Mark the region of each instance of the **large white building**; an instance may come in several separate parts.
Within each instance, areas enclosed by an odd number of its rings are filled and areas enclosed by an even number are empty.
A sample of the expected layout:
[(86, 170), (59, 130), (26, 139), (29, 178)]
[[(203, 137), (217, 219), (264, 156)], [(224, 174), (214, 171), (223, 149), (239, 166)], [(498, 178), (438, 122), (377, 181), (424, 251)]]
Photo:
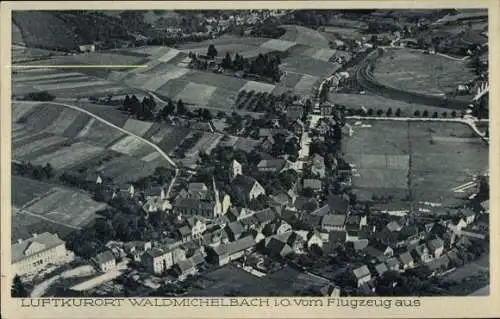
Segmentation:
[(35, 273), (43, 269), (49, 264), (58, 264), (67, 261), (70, 254), (70, 252), (66, 250), (64, 241), (59, 238), (57, 234), (56, 234), (46, 232), (41, 234), (33, 234), (33, 237), (23, 240), (19, 240), (15, 243), (11, 245), (11, 255), (12, 273), (22, 276)]

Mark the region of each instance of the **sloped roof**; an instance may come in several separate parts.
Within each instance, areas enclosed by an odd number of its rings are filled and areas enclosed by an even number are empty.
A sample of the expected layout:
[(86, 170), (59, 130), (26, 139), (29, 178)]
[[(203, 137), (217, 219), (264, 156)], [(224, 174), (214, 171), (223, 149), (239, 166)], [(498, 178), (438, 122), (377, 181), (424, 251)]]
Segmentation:
[(364, 277), (369, 276), (371, 275), (369, 270), (367, 266), (365, 265), (362, 266), (353, 270), (354, 275), (359, 279)]
[(96, 259), (99, 264), (101, 264), (106, 263), (110, 261), (115, 260), (115, 258), (112, 252), (108, 250), (107, 251), (97, 254)]
[(225, 244), (219, 246), (214, 248), (215, 253), (220, 256), (232, 255), (233, 254), (252, 247), (256, 244), (254, 238), (251, 236), (247, 236), (236, 240), (236, 241)]
[(436, 250), (444, 247), (444, 244), (443, 240), (439, 238), (437, 238), (430, 240), (427, 244), (429, 249), (432, 251), (434, 251)]
[(343, 226), (345, 222), (346, 218), (346, 216), (345, 215), (329, 214), (327, 215), (325, 215), (322, 220), (321, 223), (322, 226), (328, 225), (333, 226)]
[(11, 262), (14, 263), (29, 256), (25, 254), (26, 249), (33, 243), (37, 243), (41, 245), (40, 248), (44, 250), (50, 249), (65, 243), (59, 238), (57, 234), (53, 234), (48, 232), (44, 232), (33, 237), (26, 239), (21, 242), (17, 242), (11, 245)]
[(410, 252), (405, 252), (401, 254), (400, 254), (399, 258), (401, 262), (405, 265), (407, 265), (413, 262), (413, 258), (411, 256)]
[(318, 179), (304, 179), (303, 182), (303, 188), (310, 188), (314, 190), (321, 190), (322, 186), (322, 181)]
[(349, 202), (348, 200), (337, 195), (330, 195), (328, 198), (328, 204), (331, 212), (333, 213), (346, 214), (349, 208)]
[(385, 263), (381, 263), (375, 266), (375, 269), (380, 277), (381, 276), (386, 272), (389, 270), (388, 269)]
[(232, 234), (236, 235), (240, 234), (244, 232), (244, 227), (241, 222), (237, 221), (229, 223), (226, 227), (232, 232)]

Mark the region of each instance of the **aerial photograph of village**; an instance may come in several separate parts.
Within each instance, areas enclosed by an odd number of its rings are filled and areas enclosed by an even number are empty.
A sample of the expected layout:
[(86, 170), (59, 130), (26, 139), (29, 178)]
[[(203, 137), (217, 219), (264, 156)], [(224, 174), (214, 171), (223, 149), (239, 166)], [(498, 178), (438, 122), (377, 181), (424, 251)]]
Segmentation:
[(406, 296), (489, 296), (489, 136), (488, 9), (422, 9), (241, 10), (49, 11), (12, 11), (11, 112), (11, 296), (16, 297), (85, 297)]

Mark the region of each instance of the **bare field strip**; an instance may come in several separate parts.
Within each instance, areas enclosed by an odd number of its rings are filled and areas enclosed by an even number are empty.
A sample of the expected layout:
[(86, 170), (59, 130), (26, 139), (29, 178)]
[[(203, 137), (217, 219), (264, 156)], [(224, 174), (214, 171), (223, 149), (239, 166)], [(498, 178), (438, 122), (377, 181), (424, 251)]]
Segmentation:
[(152, 75), (148, 77), (150, 79), (145, 82), (140, 87), (151, 91), (155, 91), (160, 88), (164, 85), (170, 80), (180, 78), (186, 75), (190, 70), (186, 68), (182, 68), (174, 66), (169, 65), (168, 70), (165, 71), (158, 74)]
[(161, 154), (158, 152), (154, 151), (143, 157), (140, 159), (143, 161), (149, 162), (157, 160), (160, 158), (161, 158)]
[(170, 49), (170, 48), (162, 46), (146, 46), (142, 47), (140, 47), (129, 49), (126, 50), (130, 50), (128, 51), (133, 52), (150, 55), (151, 56), (157, 56), (161, 54), (166, 50), (164, 49)]
[(52, 80), (56, 79), (56, 80), (69, 78), (83, 76), (83, 74), (78, 72), (64, 72), (48, 69), (49, 75), (45, 72), (37, 74), (32, 74), (35, 72), (29, 72), (31, 73), (25, 76), (20, 74), (24, 74), (22, 73), (12, 74), (12, 79), (14, 82), (35, 81), (45, 81)]
[(254, 91), (257, 93), (259, 92), (270, 93), (274, 90), (275, 86), (276, 85), (260, 82), (253, 81), (249, 81), (239, 90), (242, 91), (248, 91), (246, 92)]
[(134, 136), (127, 135), (109, 147), (111, 150), (124, 154), (131, 154), (139, 150), (144, 142), (138, 138)]
[(234, 77), (224, 75), (201, 71), (191, 71), (182, 78), (191, 82), (196, 83), (202, 85), (209, 84), (219, 88), (236, 92), (242, 88), (247, 82), (246, 80)]
[(125, 134), (99, 121), (94, 120), (87, 129), (84, 128), (78, 136), (78, 138), (83, 140), (87, 143), (102, 147), (106, 147), (118, 139), (125, 136)]
[(98, 154), (104, 150), (100, 147), (99, 147), (81, 142), (73, 143), (70, 147), (66, 147), (55, 152), (47, 154), (40, 156), (35, 160), (34, 159), (33, 164), (38, 165), (44, 165), (49, 162), (55, 169), (62, 169), (69, 165), (77, 163), (82, 162)]
[(336, 50), (332, 49), (327, 49), (323, 48), (317, 49), (318, 48), (313, 48), (309, 50), (304, 54), (314, 59), (317, 59), (326, 62), (328, 62), (330, 58), (334, 56), (336, 52)]
[(213, 93), (217, 88), (216, 86), (204, 85), (190, 82), (181, 92), (177, 94), (175, 100), (181, 100), (186, 103), (198, 105), (207, 105), (210, 98)]
[(169, 50), (161, 56), (157, 58), (160, 62), (168, 62), (171, 60), (180, 53), (180, 51), (176, 49), (171, 48), (170, 50)]
[(64, 136), (69, 138), (73, 138), (79, 134), (88, 124), (92, 118), (89, 116), (85, 114), (79, 113), (77, 117), (66, 129), (62, 134)]
[[(54, 107), (50, 105), (44, 104), (37, 104), (36, 106), (31, 108), (29, 111), (24, 113), (18, 120), (18, 122), (21, 121), (25, 128), (26, 133), (39, 131), (44, 129), (53, 123), (58, 117), (62, 110), (61, 108)], [(18, 103), (20, 104), (14, 104), (14, 108), (23, 108), (25, 104)]]
[(123, 155), (116, 158), (102, 166), (98, 168), (102, 175), (113, 179), (113, 182), (121, 184), (124, 183), (134, 182), (146, 176), (150, 176), (159, 165), (158, 165), (157, 161), (146, 162), (131, 156)]
[(150, 139), (153, 143), (158, 144), (165, 138), (168, 138), (169, 135), (173, 133), (174, 129), (175, 128), (171, 127), (163, 126), (156, 132), (152, 135)]
[(30, 154), (63, 142), (67, 140), (66, 138), (59, 136), (50, 136), (45, 138), (41, 139), (16, 147), (12, 149), (12, 154), (13, 158), (21, 158), (25, 156)]
[(236, 91), (226, 90), (221, 88), (217, 88), (212, 94), (212, 95), (210, 99), (207, 104), (208, 107), (213, 107), (218, 109), (225, 110), (233, 108), (234, 104), (236, 100)]
[(123, 127), (123, 129), (134, 134), (142, 137), (151, 127), (154, 124), (151, 122), (149, 122), (132, 119), (128, 119)]
[(290, 41), (278, 39), (270, 39), (270, 40), (262, 44), (261, 45), (262, 48), (268, 49), (273, 51), (277, 51), (284, 52), (295, 45), (297, 43)]
[(42, 103), (37, 104), (33, 103), (34, 104), (17, 103), (14, 101), (12, 102), (12, 106), (11, 119), (12, 123), (16, 122), (22, 117), (29, 112), (36, 106), (41, 104)]
[(12, 175), (11, 181), (12, 189), (11, 187), (12, 197), (12, 205), (16, 206), (21, 207), (25, 205), (29, 202), (36, 198), (40, 198), (52, 190), (56, 186), (51, 184), (19, 176)]
[(104, 80), (98, 80), (96, 81), (89, 81), (73, 83), (66, 83), (62, 82), (62, 83), (51, 84), (43, 85), (45, 84), (40, 84), (33, 86), (40, 90), (44, 91), (44, 90), (48, 91), (64, 89), (69, 89), (85, 87), (91, 87), (110, 84), (111, 82)]
[(310, 28), (305, 27), (296, 25), (283, 25), (282, 27), (288, 31), (280, 38), (283, 40), (291, 41), (295, 42), (299, 44), (307, 45), (313, 47), (325, 48), (329, 49), (329, 41), (324, 35), (317, 31)]
[(283, 59), (281, 67), (284, 71), (310, 75), (320, 77), (325, 77), (334, 73), (341, 67), (335, 63), (326, 62), (304, 56), (298, 57), (290, 57)]
[(100, 210), (107, 206), (105, 203), (99, 203), (93, 200), (86, 194), (58, 187), (57, 187), (55, 192), (34, 203), (26, 208), (28, 211), (54, 221), (75, 227), (81, 227), (96, 217), (95, 212)]
[(67, 128), (75, 121), (80, 114), (81, 113), (74, 110), (66, 108), (64, 108), (59, 115), (59, 117), (49, 126), (44, 130), (53, 134), (62, 135)]
[(52, 134), (42, 131), (32, 134), (26, 135), (20, 138), (14, 138), (14, 136), (12, 136), (11, 146), (13, 151), (16, 148), (32, 142), (52, 136)]
[(353, 176), (353, 183), (358, 187), (364, 188), (365, 187), (371, 188), (375, 187), (386, 188), (398, 188), (405, 189), (407, 186), (407, 170), (383, 169), (358, 169), (359, 177)]
[(375, 154), (359, 153), (359, 161), (358, 168), (361, 169), (367, 168), (370, 169), (394, 169), (409, 170), (409, 155), (402, 155), (380, 154)]
[(181, 92), (185, 89), (190, 82), (184, 79), (184, 77), (180, 77), (182, 78), (173, 79), (166, 82), (163, 86), (155, 91), (164, 96), (170, 97), (175, 100), (175, 97)]

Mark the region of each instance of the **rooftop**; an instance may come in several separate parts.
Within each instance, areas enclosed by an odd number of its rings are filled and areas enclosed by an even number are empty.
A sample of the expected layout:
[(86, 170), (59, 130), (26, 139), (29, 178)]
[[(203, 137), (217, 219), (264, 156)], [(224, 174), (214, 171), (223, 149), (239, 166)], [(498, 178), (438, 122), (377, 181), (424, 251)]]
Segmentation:
[(65, 243), (64, 241), (59, 238), (57, 234), (53, 234), (48, 232), (45, 232), (41, 234), (33, 234), (33, 236), (20, 242), (15, 243), (11, 245), (11, 262), (14, 263), (27, 257), (34, 253), (53, 248)]
[(343, 226), (345, 222), (346, 218), (346, 216), (344, 215), (337, 215), (329, 214), (324, 216), (321, 222), (322, 226)]
[(109, 251), (107, 251), (97, 254), (96, 259), (99, 264), (101, 264), (106, 263), (110, 261), (115, 260), (115, 258), (112, 252), (108, 250)]
[(369, 276), (371, 275), (369, 270), (367, 266), (365, 265), (362, 266), (353, 270), (354, 275), (359, 279), (364, 277)]

